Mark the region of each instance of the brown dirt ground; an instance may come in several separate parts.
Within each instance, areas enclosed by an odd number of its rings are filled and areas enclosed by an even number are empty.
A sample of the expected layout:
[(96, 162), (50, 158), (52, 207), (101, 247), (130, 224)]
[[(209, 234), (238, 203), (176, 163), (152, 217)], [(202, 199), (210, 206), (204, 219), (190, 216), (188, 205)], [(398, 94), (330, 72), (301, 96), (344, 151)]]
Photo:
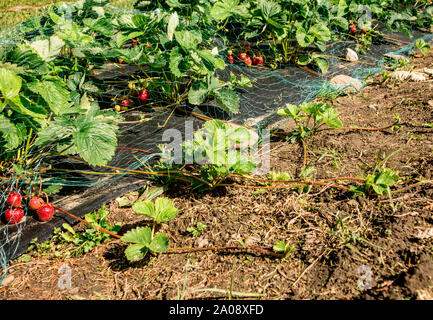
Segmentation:
[[(292, 189), (277, 189), (259, 190), (231, 187), (220, 188), (204, 194), (197, 194), (184, 187), (171, 189), (164, 194), (173, 200), (180, 211), (177, 217), (160, 228), (171, 236), (171, 247), (238, 246), (240, 238), (248, 245), (272, 250), (272, 246), (280, 239), (292, 245), (295, 251), (282, 260), (256, 252), (217, 252), (213, 251), (174, 253), (151, 256), (137, 263), (129, 263), (123, 255), (124, 245), (117, 239), (98, 246), (91, 252), (78, 257), (66, 259), (56, 258), (53, 254), (40, 256), (28, 253), (29, 261), (17, 260), (11, 262), (7, 279), (0, 289), (0, 299), (207, 299), (228, 298), (228, 294), (203, 289), (233, 290), (233, 297), (260, 299), (433, 299), (433, 190), (431, 177), (433, 166), (433, 128), (427, 124), (433, 124), (433, 84), (431, 80), (420, 82), (382, 81), (383, 76), (369, 79), (367, 88), (360, 93), (337, 98), (332, 103), (338, 110), (345, 126), (382, 127), (394, 123), (393, 114), (399, 114), (403, 126), (397, 130), (388, 129), (375, 131), (359, 130), (322, 131), (306, 140), (308, 163), (316, 169), (315, 178), (347, 176), (363, 177), (374, 169), (380, 149), (380, 160), (398, 150), (386, 163), (386, 167), (397, 171), (404, 182), (392, 187), (394, 210), (388, 196), (353, 198), (351, 192), (327, 187), (315, 186), (303, 192)], [(276, 139), (272, 143), (272, 168), (295, 176), (303, 161), (302, 146)], [(123, 225), (121, 232), (139, 225), (146, 225), (148, 221), (134, 213), (131, 208), (119, 208), (118, 203), (114, 201), (108, 204), (111, 222), (121, 221)], [(63, 263), (71, 268), (72, 289), (62, 290), (58, 288), (59, 268)], [(433, 53), (426, 57), (414, 59), (413, 68), (433, 67)], [(206, 224), (207, 228), (195, 237), (185, 229), (198, 222)], [(417, 181), (427, 181), (424, 185)]]

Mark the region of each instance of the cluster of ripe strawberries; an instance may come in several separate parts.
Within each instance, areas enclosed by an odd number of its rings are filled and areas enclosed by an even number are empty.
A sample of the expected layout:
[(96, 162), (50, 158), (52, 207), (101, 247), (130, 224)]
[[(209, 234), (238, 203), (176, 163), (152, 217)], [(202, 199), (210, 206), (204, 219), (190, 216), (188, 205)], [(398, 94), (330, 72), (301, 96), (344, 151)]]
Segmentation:
[[(263, 63), (264, 60), (262, 56), (258, 56), (254, 55), (252, 59), (247, 53), (252, 49), (249, 45), (246, 45), (243, 52), (239, 54), (239, 59), (243, 61), (247, 66), (255, 65), (259, 65)], [(234, 63), (235, 59), (231, 50), (229, 50), (227, 60), (232, 64)]]
[[(146, 104), (150, 96), (148, 91), (144, 90), (139, 90), (141, 91), (134, 91), (133, 94), (134, 97), (138, 98), (138, 102), (142, 105)], [(121, 101), (121, 106), (117, 105), (115, 106), (115, 110), (117, 111), (126, 110), (133, 104), (133, 100), (127, 98)]]
[[(7, 223), (11, 224), (15, 224), (20, 223), (24, 216), (23, 205), (23, 198), (20, 193), (14, 191), (9, 194), (6, 201), (10, 208), (4, 212), (4, 218)], [(52, 205), (45, 202), (41, 197), (35, 196), (30, 199), (29, 203), (29, 207), (36, 212), (37, 216), (40, 221), (47, 221), (51, 219), (54, 213), (54, 209)]]

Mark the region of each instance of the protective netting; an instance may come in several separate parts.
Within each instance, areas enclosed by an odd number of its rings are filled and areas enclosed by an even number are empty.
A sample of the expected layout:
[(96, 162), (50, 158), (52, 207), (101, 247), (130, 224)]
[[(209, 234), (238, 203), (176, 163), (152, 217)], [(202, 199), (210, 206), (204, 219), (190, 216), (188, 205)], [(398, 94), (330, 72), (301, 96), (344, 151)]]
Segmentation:
[[(199, 13), (205, 0), (197, 2), (198, 12), (182, 3), (170, 1), (153, 2), (137, 1), (136, 8), (141, 10), (120, 10), (101, 0), (84, 0), (76, 3), (58, 4), (47, 8), (44, 13), (10, 29), (0, 32), (0, 90), (3, 96), (0, 102), (0, 129), (1, 213), (7, 209), (6, 197), (13, 189), (30, 198), (35, 193), (56, 191), (58, 186), (85, 188), (111, 184), (128, 174), (146, 175), (132, 170), (150, 170), (161, 152), (159, 145), (166, 142), (163, 134), (169, 129), (175, 129), (184, 134), (186, 121), (198, 129), (208, 119), (219, 119), (258, 129), (273, 128), (283, 120), (275, 111), (288, 103), (296, 105), (336, 91), (335, 86), (330, 85), (330, 79), (338, 75), (348, 75), (362, 82), (366, 76), (377, 74), (386, 67), (384, 54), (408, 55), (413, 49), (416, 39), (432, 40), (432, 36), (423, 28), (416, 28), (410, 36), (388, 30), (383, 23), (378, 23), (377, 30), (381, 31), (357, 62), (344, 60), (346, 47), (355, 49), (360, 42), (341, 30), (341, 23), (332, 27), (330, 36), (319, 45), (323, 48), (319, 55), (327, 60), (326, 73), (320, 66), (324, 60), (314, 63), (314, 56), (307, 57), (312, 63), (295, 63), (276, 59), (258, 65), (248, 66), (238, 58), (239, 51), (232, 54), (237, 57), (233, 64), (227, 62), (228, 52), (251, 44), (250, 52), (256, 55), (273, 56), (272, 39), (259, 40), (259, 34), (247, 42), (229, 28), (236, 28), (236, 22), (224, 17), (223, 23), (205, 21)], [(0, 280), (5, 276), (9, 260), (25, 249), (20, 241), (23, 230), (47, 227), (32, 218), (32, 214), (24, 205), (25, 221), (16, 225), (1, 222), (0, 267), (3, 271)], [(431, 23), (431, 9), (426, 1), (421, 9), (428, 13), (429, 23), (424, 16), (423, 27)], [(316, 10), (337, 3), (345, 1), (313, 1), (321, 4)], [(134, 93), (144, 89), (151, 95), (143, 101)], [(213, 90), (202, 87), (206, 77), (219, 79), (216, 83), (208, 80), (208, 86), (216, 86)], [(244, 79), (251, 79), (252, 86), (243, 86), (238, 83)], [(182, 50), (169, 45), (176, 38)], [(215, 6), (215, 1), (209, 1), (209, 7)], [(309, 2), (297, 1), (307, 7)]]

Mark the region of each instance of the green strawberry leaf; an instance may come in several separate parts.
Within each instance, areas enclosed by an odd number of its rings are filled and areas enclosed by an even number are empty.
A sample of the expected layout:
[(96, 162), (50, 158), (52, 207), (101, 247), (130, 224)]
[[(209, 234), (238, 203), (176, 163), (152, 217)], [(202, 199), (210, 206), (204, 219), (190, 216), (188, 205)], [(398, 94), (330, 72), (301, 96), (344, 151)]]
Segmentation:
[(162, 197), (155, 200), (155, 209), (156, 215), (155, 220), (158, 222), (166, 222), (174, 218), (178, 213), (178, 209), (175, 207), (173, 202), (169, 199), (165, 197)]
[(139, 227), (134, 229), (130, 230), (124, 234), (120, 239), (124, 242), (128, 242), (135, 243), (147, 246), (151, 243), (152, 237), (152, 232), (150, 228), (148, 227)]
[(17, 75), (13, 72), (9, 70), (2, 67), (0, 69), (0, 91), (5, 99), (11, 99), (18, 95), (21, 89), (22, 83), (22, 78)]
[(149, 201), (137, 201), (132, 205), (132, 209), (137, 213), (145, 216), (152, 219), (156, 219), (156, 212), (155, 207), (153, 203)]
[(151, 251), (161, 253), (166, 251), (169, 246), (169, 239), (167, 235), (163, 233), (159, 233), (154, 237), (148, 247)]
[(146, 255), (148, 251), (148, 247), (146, 245), (140, 244), (132, 244), (127, 247), (124, 252), (126, 257), (129, 261), (134, 262), (142, 260)]
[(235, 113), (235, 114), (239, 112), (239, 104), (240, 102), (239, 97), (236, 92), (231, 89), (227, 88), (224, 88), (217, 90), (213, 93), (218, 104), (221, 107), (226, 111), (230, 113)]

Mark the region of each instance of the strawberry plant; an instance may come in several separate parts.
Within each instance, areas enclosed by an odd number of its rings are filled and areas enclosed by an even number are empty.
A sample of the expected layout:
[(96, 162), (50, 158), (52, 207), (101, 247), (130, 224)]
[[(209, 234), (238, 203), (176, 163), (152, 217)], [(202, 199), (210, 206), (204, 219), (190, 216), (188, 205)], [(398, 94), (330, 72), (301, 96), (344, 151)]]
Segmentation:
[(116, 113), (109, 111), (100, 110), (97, 102), (91, 102), (84, 96), (80, 106), (82, 108), (80, 113), (71, 113), (50, 121), (46, 127), (40, 131), (36, 143), (37, 146), (44, 146), (49, 145), (56, 148), (59, 153), (66, 154), (78, 154), (88, 163), (95, 166), (104, 165), (113, 158), (117, 144), (118, 122), (121, 118)]
[[(195, 132), (192, 140), (188, 140), (182, 143), (182, 153), (174, 152), (168, 148), (164, 148), (164, 157), (162, 163), (170, 174), (171, 181), (175, 180), (177, 175), (191, 179), (194, 188), (199, 192), (216, 187), (229, 176), (233, 174), (250, 174), (257, 166), (255, 159), (248, 152), (247, 148), (240, 149), (236, 147), (242, 142), (251, 142), (252, 138), (251, 133), (247, 128), (230, 126), (219, 120), (210, 120), (205, 123), (202, 129)], [(191, 165), (194, 169), (185, 176), (171, 171), (175, 168), (177, 173), (186, 164)], [(161, 170), (162, 166), (158, 169)]]
[[(211, 12), (213, 18), (221, 25), (219, 30), (225, 30), (224, 34), (235, 43), (241, 38), (253, 43), (268, 52), (270, 66), (275, 67), (280, 63), (292, 62), (301, 65), (315, 65), (321, 72), (325, 72), (329, 65), (326, 60), (320, 53), (326, 49), (326, 42), (330, 41), (333, 37), (341, 39), (343, 34), (356, 39), (360, 38), (359, 49), (364, 50), (371, 42), (372, 36), (382, 36), (379, 32), (372, 32), (374, 20), (385, 21), (386, 27), (393, 31), (399, 31), (411, 35), (413, 27), (422, 27), (427, 28), (432, 25), (432, 14), (433, 7), (428, 0), (418, 1), (414, 5), (411, 1), (375, 0), (366, 2), (361, 0), (296, 1), (252, 0), (219, 0), (213, 4)], [(239, 50), (244, 50), (240, 45)]]
[(195, 237), (197, 237), (200, 233), (200, 232), (204, 231), (207, 227), (207, 225), (200, 222), (197, 222), (195, 226), (191, 226), (187, 228), (187, 231), (193, 235)]
[(360, 186), (355, 187), (351, 187), (351, 191), (353, 192), (355, 197), (363, 194), (367, 196), (382, 195), (387, 194), (391, 201), (391, 205), (393, 206), (390, 187), (396, 184), (400, 179), (400, 178), (397, 172), (391, 169), (384, 167), (389, 158), (391, 158), (397, 151), (394, 152), (387, 156), (381, 161), (379, 161), (381, 154), (381, 150), (378, 151), (376, 164), (373, 169), (372, 173), (366, 175), (364, 184)]
[[(99, 106), (95, 103), (90, 103), (86, 93), (98, 91), (93, 84), (87, 80), (84, 70), (78, 73), (74, 61), (62, 55), (68, 46), (68, 42), (63, 40), (58, 34), (37, 38), (26, 44), (11, 45), (0, 50), (0, 117), (0, 147), (8, 152), (1, 155), (13, 160), (14, 150), (25, 146), (28, 151), (31, 142), (33, 149), (38, 149), (44, 152), (33, 150), (33, 154), (48, 154), (54, 146), (58, 151), (77, 154), (92, 165), (101, 165), (110, 160), (117, 143), (115, 135), (105, 137), (101, 133), (97, 136), (95, 128), (101, 125), (111, 133), (117, 132), (117, 121), (121, 118), (109, 113), (99, 111)], [(67, 136), (72, 138), (65, 144), (59, 142)], [(74, 39), (65, 36), (70, 42)], [(89, 148), (89, 144), (95, 147)]]
[(138, 227), (127, 232), (122, 236), (121, 240), (128, 243), (132, 243), (125, 249), (125, 255), (128, 260), (133, 262), (141, 260), (146, 256), (148, 252), (157, 253), (165, 252), (169, 245), (169, 237), (164, 233), (159, 233), (155, 234), (155, 230), (156, 224), (170, 221), (177, 216), (178, 210), (170, 199), (164, 197), (156, 199), (155, 203), (148, 201), (135, 202), (132, 207), (135, 212), (153, 220), (153, 224), (152, 228), (148, 227)]
[(331, 128), (342, 128), (342, 123), (338, 116), (338, 111), (330, 106), (328, 103), (312, 101), (313, 102), (305, 102), (298, 106), (287, 103), (286, 108), (277, 110), (277, 113), (282, 116), (287, 116), (293, 119), (296, 127), (291, 131), (287, 139), (293, 143), (313, 134), (323, 126), (327, 126)]
[(283, 259), (284, 258), (292, 254), (296, 249), (293, 245), (289, 244), (286, 244), (283, 240), (276, 242), (274, 246), (273, 247), (274, 252), (282, 254)]
[(357, 187), (352, 187), (350, 191), (354, 192), (355, 196), (362, 194), (369, 196), (390, 194), (390, 187), (394, 185), (400, 178), (396, 172), (388, 168), (382, 168), (366, 176), (366, 181), (364, 185)]
[(116, 234), (121, 229), (121, 224), (119, 223), (112, 225), (106, 220), (110, 212), (103, 207), (96, 211), (95, 212), (86, 214), (84, 218), (91, 226), (86, 228), (84, 231), (75, 231), (69, 224), (65, 223), (61, 226), (66, 230), (59, 233), (60, 237), (66, 242), (74, 244), (75, 248), (70, 251), (69, 255), (74, 256), (92, 251), (96, 246), (109, 240), (111, 235), (99, 229), (103, 228)]
[(426, 43), (423, 39), (418, 39), (415, 44), (416, 48), (424, 55), (425, 55), (429, 52), (431, 48), (430, 44)]

